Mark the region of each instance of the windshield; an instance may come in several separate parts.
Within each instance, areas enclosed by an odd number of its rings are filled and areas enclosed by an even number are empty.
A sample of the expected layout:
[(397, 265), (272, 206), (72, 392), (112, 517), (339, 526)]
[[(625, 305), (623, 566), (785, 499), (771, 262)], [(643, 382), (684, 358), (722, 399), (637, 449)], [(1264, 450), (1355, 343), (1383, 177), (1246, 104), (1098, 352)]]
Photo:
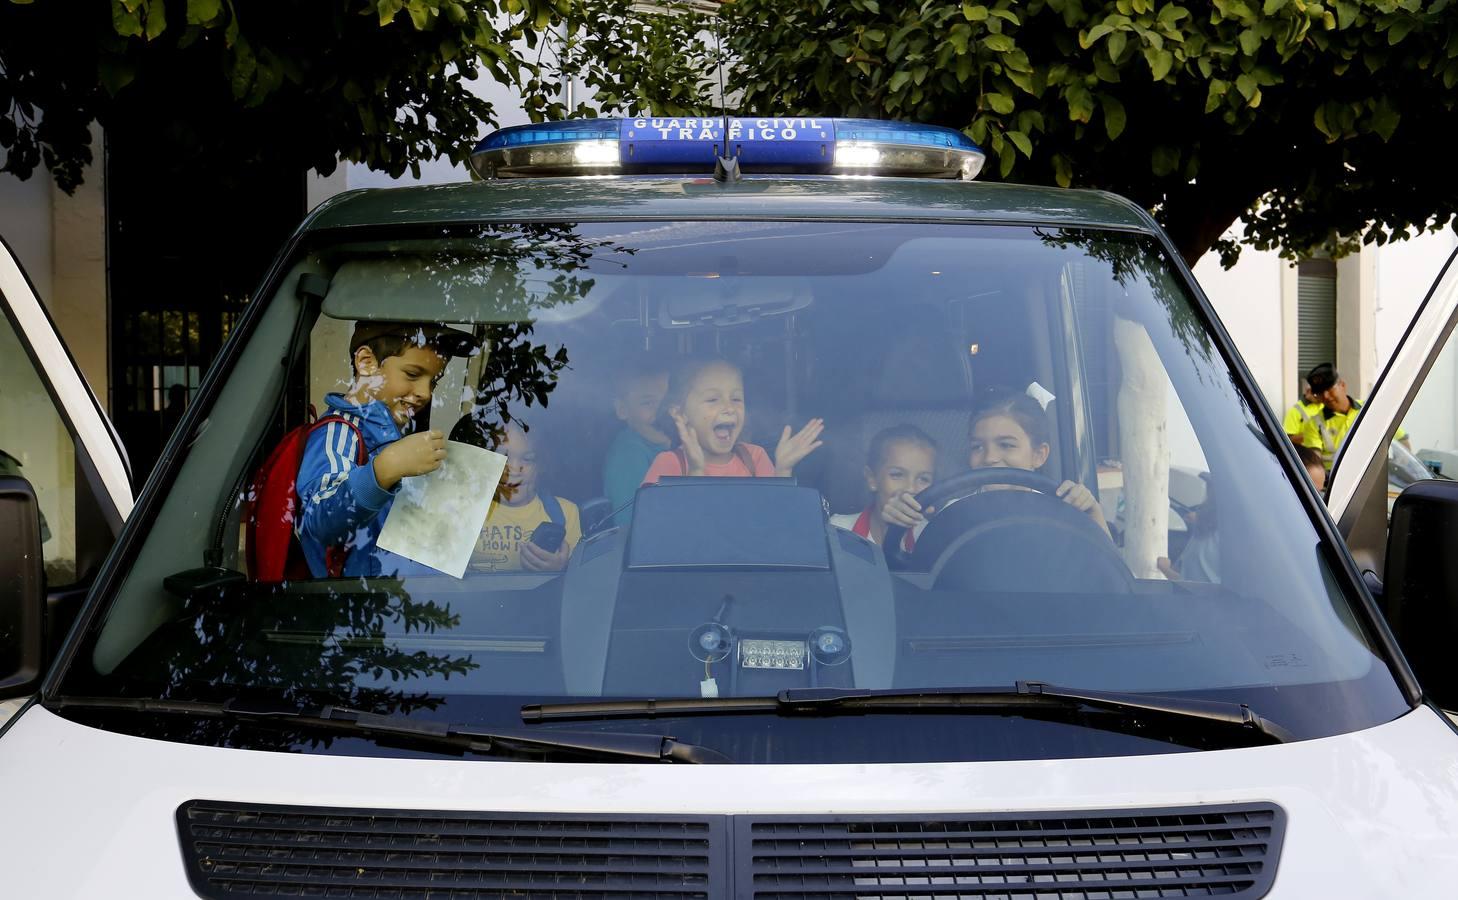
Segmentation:
[[(1300, 738), (1337, 733), (1397, 717), (1407, 706), (1327, 566), (1318, 536), (1185, 288), (1154, 239), (1122, 233), (958, 224), (691, 221), (528, 224), (314, 236), (243, 325), (230, 366), (130, 547), (124, 581), (71, 662), (62, 694), (328, 705), (492, 728), (523, 728), (521, 706), (574, 699), (760, 697), (795, 688), (996, 688), (1031, 679), (1072, 689), (1149, 693), (1245, 703)], [(1016, 758), (1172, 752), (1174, 743), (1027, 718), (901, 714), (786, 721), (770, 713), (611, 722), (611, 728), (665, 730), (742, 762)], [(173, 725), (165, 736), (259, 747), (233, 724)], [(348, 752), (390, 753), (364, 742)]]

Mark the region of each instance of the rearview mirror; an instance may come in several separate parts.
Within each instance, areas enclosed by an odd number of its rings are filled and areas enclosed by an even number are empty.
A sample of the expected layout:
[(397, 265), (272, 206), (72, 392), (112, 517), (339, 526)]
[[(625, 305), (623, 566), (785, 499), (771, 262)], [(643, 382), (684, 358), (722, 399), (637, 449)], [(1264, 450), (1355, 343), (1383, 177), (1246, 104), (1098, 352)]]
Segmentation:
[(1451, 665), (1451, 653), (1458, 640), (1458, 554), (1451, 549), (1458, 538), (1458, 481), (1423, 480), (1406, 488), (1394, 503), (1387, 545), (1384, 586), (1384, 605), (1388, 620), (1425, 693), (1445, 709), (1458, 709), (1458, 668)]
[(26, 479), (17, 477), (0, 477), (0, 699), (27, 695), (34, 692), (43, 674), (43, 655), (45, 596), (39, 506), (33, 487)]

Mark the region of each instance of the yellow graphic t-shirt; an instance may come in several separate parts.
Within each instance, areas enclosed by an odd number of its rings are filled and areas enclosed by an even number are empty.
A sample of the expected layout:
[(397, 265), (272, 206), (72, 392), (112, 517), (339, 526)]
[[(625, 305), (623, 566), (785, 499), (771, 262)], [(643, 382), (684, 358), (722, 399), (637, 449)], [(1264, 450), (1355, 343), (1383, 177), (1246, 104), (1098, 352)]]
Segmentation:
[[(537, 527), (550, 520), (539, 496), (520, 506), (511, 506), (494, 501), (479, 535), (469, 565), (472, 570), (484, 572), (518, 571), (522, 569), (520, 554), (520, 543), (530, 540)], [(562, 510), (566, 535), (564, 541), (570, 552), (581, 539), (580, 515), (577, 507), (568, 500), (557, 498)]]

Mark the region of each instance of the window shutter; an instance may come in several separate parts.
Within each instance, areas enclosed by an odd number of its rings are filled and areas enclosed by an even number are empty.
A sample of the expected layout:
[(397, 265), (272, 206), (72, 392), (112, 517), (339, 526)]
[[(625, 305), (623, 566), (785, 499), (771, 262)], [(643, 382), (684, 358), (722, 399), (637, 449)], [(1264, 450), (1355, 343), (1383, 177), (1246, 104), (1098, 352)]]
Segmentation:
[(1336, 265), (1331, 259), (1316, 259), (1299, 262), (1297, 276), (1298, 298), (1298, 375), (1303, 376), (1315, 366), (1324, 362), (1336, 363)]

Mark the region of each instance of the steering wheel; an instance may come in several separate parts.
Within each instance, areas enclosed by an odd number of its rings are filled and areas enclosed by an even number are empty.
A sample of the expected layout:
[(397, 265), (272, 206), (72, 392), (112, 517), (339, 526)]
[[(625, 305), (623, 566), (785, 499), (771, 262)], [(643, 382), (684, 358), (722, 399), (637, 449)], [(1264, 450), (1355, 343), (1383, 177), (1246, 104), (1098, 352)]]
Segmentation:
[[(1133, 577), (1110, 539), (1087, 515), (1056, 497), (1059, 482), (1034, 471), (1005, 467), (985, 467), (967, 471), (935, 485), (917, 497), (922, 506), (936, 509), (910, 554), (902, 548), (906, 528), (889, 524), (882, 544), (889, 568), (933, 572), (936, 585), (975, 589), (1112, 591), (1124, 593), (1133, 589)], [(1025, 490), (978, 492), (991, 485), (1007, 485)]]

